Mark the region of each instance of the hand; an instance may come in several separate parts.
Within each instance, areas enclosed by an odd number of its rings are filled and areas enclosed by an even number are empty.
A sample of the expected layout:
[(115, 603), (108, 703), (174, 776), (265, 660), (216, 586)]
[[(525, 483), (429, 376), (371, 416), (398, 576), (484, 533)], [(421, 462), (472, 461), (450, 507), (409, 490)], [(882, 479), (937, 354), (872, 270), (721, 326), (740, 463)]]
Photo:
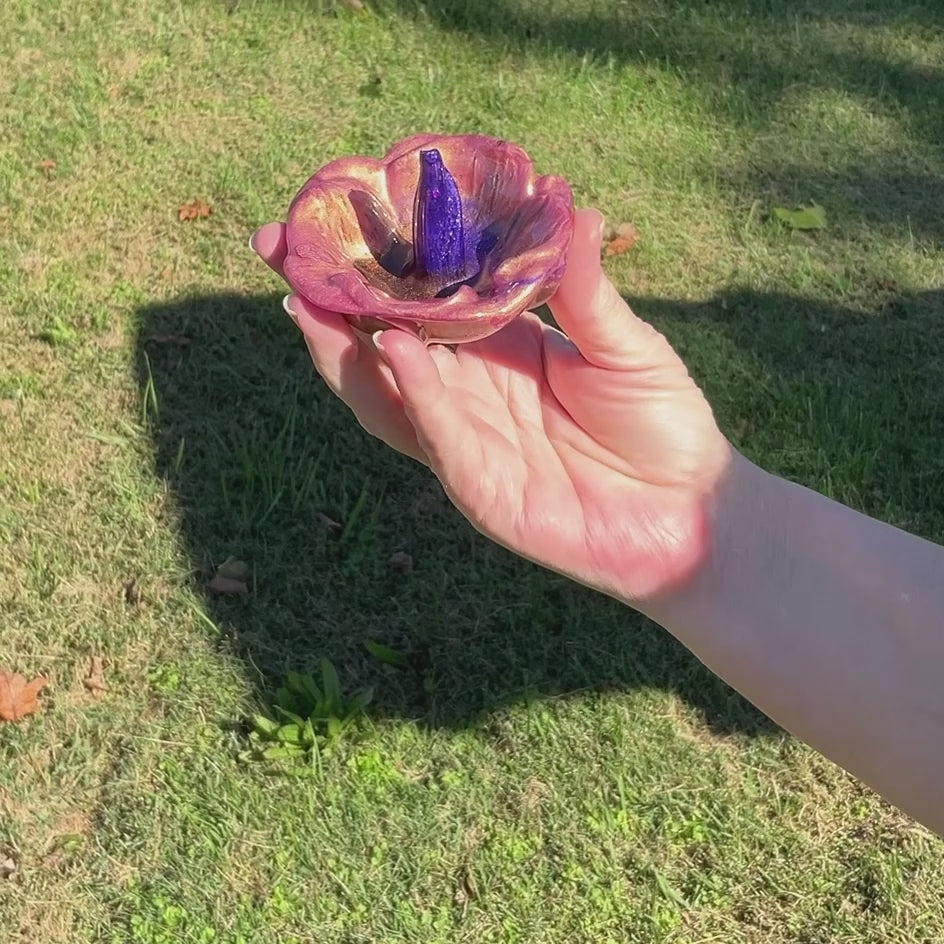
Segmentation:
[[(635, 316), (602, 271), (600, 261), (602, 218), (595, 210), (578, 211), (565, 276), (549, 304), (560, 332), (529, 311), (490, 338), (457, 347), (427, 346), (407, 333), (393, 328), (364, 339), (341, 318), (297, 296), (286, 297), (286, 307), (304, 335), (316, 369), (369, 433), (431, 467), (454, 504), (482, 533), (520, 555), (592, 587), (637, 604), (684, 581), (706, 556), (711, 540), (711, 498), (733, 455), (704, 397), (665, 338)], [(279, 273), (286, 253), (283, 224), (271, 223), (254, 234), (253, 247)]]

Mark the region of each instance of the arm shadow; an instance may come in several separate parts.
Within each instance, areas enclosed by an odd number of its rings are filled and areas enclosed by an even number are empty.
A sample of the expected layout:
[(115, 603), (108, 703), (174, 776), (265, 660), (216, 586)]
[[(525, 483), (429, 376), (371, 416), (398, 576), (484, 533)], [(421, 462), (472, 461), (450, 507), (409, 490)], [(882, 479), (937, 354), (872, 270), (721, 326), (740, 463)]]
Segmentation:
[[(376, 685), (373, 713), (447, 728), (481, 724), (502, 707), (524, 700), (643, 688), (674, 692), (720, 734), (754, 736), (777, 731), (771, 722), (706, 669), (666, 632), (619, 604), (515, 557), (482, 537), (454, 510), (428, 471), (368, 436), (316, 375), (294, 326), (282, 315), (278, 296), (195, 296), (141, 309), (137, 356), (142, 400), (154, 389), (161, 409), (152, 419), (155, 473), (167, 483), (178, 507), (181, 534), (210, 617), (223, 633), (219, 644), (241, 661), (261, 697), (290, 669), (312, 669), (323, 654), (334, 662), (347, 686)], [(920, 465), (941, 450), (918, 451), (913, 443), (931, 435), (944, 442), (941, 357), (942, 293), (895, 297), (882, 312), (865, 315), (789, 297), (740, 292), (697, 306), (653, 299), (630, 300), (663, 330), (700, 372), (724, 426), (740, 432), (740, 445), (782, 458), (780, 471), (817, 480), (816, 463), (789, 465), (800, 455), (836, 460), (831, 481), (868, 509), (892, 514), (926, 533), (944, 534), (944, 512), (927, 485), (944, 470)], [(878, 416), (895, 418), (899, 432), (875, 429), (871, 466), (850, 465), (846, 456), (861, 453), (861, 406), (887, 396), (905, 398)], [(251, 593), (231, 598), (205, 590), (214, 567), (231, 555), (252, 565)], [(391, 673), (364, 651), (368, 639), (391, 645), (409, 655), (410, 670)], [(782, 403), (804, 404), (810, 396), (822, 398), (826, 422), (798, 422)], [(727, 372), (704, 352), (741, 349), (749, 368)], [(886, 469), (898, 470), (895, 482), (882, 479)], [(901, 364), (901, 373), (889, 374), (888, 363)]]

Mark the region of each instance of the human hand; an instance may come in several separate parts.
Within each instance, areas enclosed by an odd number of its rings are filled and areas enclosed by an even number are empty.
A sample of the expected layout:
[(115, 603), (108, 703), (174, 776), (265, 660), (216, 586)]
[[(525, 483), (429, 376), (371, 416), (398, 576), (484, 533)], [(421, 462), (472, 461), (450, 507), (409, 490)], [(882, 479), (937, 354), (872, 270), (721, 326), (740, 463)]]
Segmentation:
[[(602, 218), (595, 210), (578, 211), (565, 275), (549, 305), (561, 331), (547, 325), (529, 311), (491, 337), (455, 348), (429, 346), (404, 331), (389, 329), (367, 339), (350, 328), (343, 318), (293, 294), (284, 304), (302, 332), (318, 372), (369, 433), (431, 467), (455, 506), (485, 535), (522, 556), (594, 588), (637, 604), (668, 591), (695, 571), (711, 546), (711, 500), (733, 452), (715, 423), (711, 409), (666, 338), (635, 316), (602, 271), (600, 261)], [(268, 223), (253, 236), (253, 248), (279, 274), (286, 254), (283, 223)]]

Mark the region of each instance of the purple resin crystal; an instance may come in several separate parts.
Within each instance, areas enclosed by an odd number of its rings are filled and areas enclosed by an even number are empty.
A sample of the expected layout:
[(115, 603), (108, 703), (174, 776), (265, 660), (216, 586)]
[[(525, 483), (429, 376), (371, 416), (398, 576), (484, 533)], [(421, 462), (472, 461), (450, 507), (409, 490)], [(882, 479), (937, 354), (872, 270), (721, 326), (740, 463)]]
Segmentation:
[(444, 164), (440, 152), (436, 149), (420, 151), (420, 167), (413, 212), (413, 241), (416, 263), (420, 271), (439, 280), (460, 281), (468, 276), (462, 201), (456, 182)]

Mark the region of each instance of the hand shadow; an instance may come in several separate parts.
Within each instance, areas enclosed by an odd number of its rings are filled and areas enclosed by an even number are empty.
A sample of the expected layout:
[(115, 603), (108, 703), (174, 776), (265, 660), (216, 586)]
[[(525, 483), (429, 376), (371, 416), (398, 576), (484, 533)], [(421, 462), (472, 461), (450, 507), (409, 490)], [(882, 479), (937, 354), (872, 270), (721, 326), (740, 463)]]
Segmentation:
[[(234, 598), (206, 593), (207, 612), (261, 694), (280, 681), (286, 669), (312, 669), (323, 654), (335, 663), (347, 688), (375, 684), (372, 713), (449, 727), (473, 725), (510, 702), (582, 692), (652, 688), (675, 692), (719, 733), (758, 734), (777, 730), (771, 722), (707, 670), (667, 633), (620, 604), (519, 559), (483, 538), (453, 509), (430, 472), (368, 436), (316, 375), (297, 331), (282, 314), (279, 296), (251, 297), (234, 294), (187, 298), (142, 309), (137, 353), (143, 398), (152, 383), (161, 409), (153, 421), (156, 473), (168, 482), (179, 506), (182, 534), (202, 588), (218, 564), (232, 554), (253, 567), (251, 593)], [(860, 434), (853, 411), (834, 415), (827, 429), (784, 424), (770, 391), (802, 404), (811, 366), (845, 379), (838, 402), (858, 404), (889, 378), (886, 364), (907, 349), (913, 374), (925, 379), (909, 386), (909, 408), (893, 411), (907, 429), (882, 446), (889, 454), (875, 467), (903, 468), (908, 444), (931, 415), (932, 434), (942, 431), (941, 370), (930, 345), (904, 344), (918, 330), (942, 330), (941, 294), (900, 298), (882, 315), (871, 319), (789, 298), (745, 292), (698, 307), (641, 298), (632, 302), (693, 357), (725, 426), (750, 421), (787, 456), (806, 451), (843, 456)], [(736, 348), (741, 346), (767, 370), (766, 387), (704, 361), (706, 333)], [(367, 640), (383, 642), (409, 655), (409, 670), (389, 673), (365, 652)], [(904, 499), (921, 495), (922, 470), (914, 465), (894, 491)], [(900, 506), (902, 516), (930, 515), (929, 507), (917, 500)], [(811, 338), (820, 346), (811, 360), (793, 349)], [(925, 524), (944, 531), (944, 523), (931, 515)], [(866, 369), (839, 370), (848, 360)]]

